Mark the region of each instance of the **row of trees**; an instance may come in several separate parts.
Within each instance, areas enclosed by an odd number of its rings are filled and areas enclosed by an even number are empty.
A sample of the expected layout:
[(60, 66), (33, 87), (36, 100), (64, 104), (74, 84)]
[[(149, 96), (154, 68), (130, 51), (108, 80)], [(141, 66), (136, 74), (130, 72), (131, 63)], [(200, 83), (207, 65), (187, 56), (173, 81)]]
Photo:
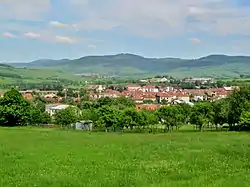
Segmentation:
[(155, 111), (145, 111), (147, 110), (137, 111), (135, 108), (135, 104), (132, 100), (124, 98), (111, 99), (109, 98), (102, 98), (96, 101), (85, 101), (76, 107), (70, 107), (64, 110), (59, 111), (52, 119), (45, 111), (45, 105), (44, 100), (36, 99), (32, 102), (25, 100), (19, 92), (13, 89), (5, 93), (4, 96), (0, 100), (0, 125), (5, 126), (18, 126), (54, 123), (59, 125), (66, 126), (76, 122), (78, 120), (93, 120), (95, 127), (115, 131), (123, 129), (138, 130), (148, 129), (150, 130), (163, 127), (164, 131), (173, 131), (173, 129), (178, 129), (183, 125), (191, 124), (196, 126), (201, 132), (206, 124), (207, 125), (217, 128), (224, 124), (228, 124), (230, 130), (244, 130), (250, 128), (250, 87), (242, 87), (241, 89), (233, 92), (229, 97), (213, 102), (198, 102), (192, 107), (186, 104), (166, 106), (161, 107)]
[(130, 129), (140, 129), (150, 128), (165, 127), (164, 130), (170, 132), (174, 129), (178, 129), (183, 125), (191, 124), (196, 126), (202, 132), (205, 126), (213, 127), (217, 129), (225, 125), (231, 130), (245, 130), (250, 128), (250, 87), (242, 87), (241, 89), (233, 92), (229, 97), (213, 102), (198, 102), (192, 107), (186, 104), (166, 106), (161, 107), (155, 111), (138, 111), (135, 109), (135, 105), (133, 101), (125, 98), (109, 99), (111, 98), (104, 98), (91, 102), (92, 101), (85, 102), (78, 106), (82, 110), (81, 116), (73, 118), (77, 119), (78, 118), (88, 120), (92, 120), (97, 127), (103, 127), (106, 129), (112, 129), (114, 130), (127, 128)]

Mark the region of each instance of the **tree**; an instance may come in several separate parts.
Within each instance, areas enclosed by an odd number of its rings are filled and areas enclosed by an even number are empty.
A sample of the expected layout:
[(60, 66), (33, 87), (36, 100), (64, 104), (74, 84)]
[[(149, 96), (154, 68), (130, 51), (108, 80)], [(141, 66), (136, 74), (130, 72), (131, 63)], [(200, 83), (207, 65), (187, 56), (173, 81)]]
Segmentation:
[(54, 114), (54, 119), (55, 123), (62, 126), (66, 126), (71, 124), (76, 123), (80, 116), (79, 115), (79, 110), (74, 107), (68, 107), (68, 108), (61, 110), (57, 111), (55, 115)]
[(103, 124), (107, 131), (108, 128), (113, 128), (113, 129), (115, 132), (118, 127), (120, 128), (123, 127), (124, 121), (123, 115), (122, 115), (121, 111), (113, 107), (105, 106), (103, 106), (98, 109), (99, 117), (99, 124)]
[(142, 110), (138, 112), (138, 118), (139, 116), (137, 124), (139, 127), (139, 128), (143, 128), (144, 129), (148, 124), (149, 126), (149, 116), (147, 112), (148, 111)]
[(146, 104), (153, 104), (155, 102), (152, 100), (143, 100), (143, 103)]
[(246, 127), (249, 128), (250, 128), (250, 111), (243, 111), (241, 114), (240, 119), (240, 123), (241, 125)]
[(62, 89), (58, 90), (57, 95), (57, 96), (61, 97), (65, 97), (65, 94)]
[(87, 91), (83, 89), (82, 88), (79, 92), (79, 95), (82, 101), (89, 101), (89, 96)]
[(187, 124), (190, 120), (191, 110), (192, 112), (192, 107), (190, 105), (183, 103), (184, 104), (180, 104), (179, 107), (181, 108), (180, 113), (181, 111), (181, 116), (179, 116), (183, 118), (182, 120), (183, 124)]
[(130, 107), (135, 107), (135, 102), (131, 99), (124, 97), (120, 97), (115, 99), (114, 99), (112, 104), (118, 106), (119, 109), (124, 109)]
[(35, 125), (46, 124), (50, 124), (51, 122), (51, 118), (49, 114), (47, 112), (41, 111), (37, 108), (33, 108), (31, 111), (30, 120), (31, 124), (29, 125)]
[(125, 126), (129, 127), (131, 130), (136, 126), (137, 126), (140, 120), (140, 118), (138, 112), (137, 113), (136, 109), (132, 108), (127, 108), (123, 111), (124, 117), (124, 122)]
[(200, 102), (193, 106), (190, 118), (190, 122), (198, 127), (200, 131), (203, 131), (203, 125), (208, 124), (213, 121), (213, 117), (214, 115), (212, 103), (208, 102)]
[(31, 112), (33, 108), (33, 106), (28, 101), (24, 99), (20, 93), (16, 90), (15, 89), (11, 89), (11, 90), (5, 93), (3, 98), (0, 99), (0, 106), (1, 126), (22, 126), (26, 125), (31, 124), (32, 120), (31, 119)]
[(80, 97), (83, 97), (88, 94), (86, 90), (82, 89), (80, 89), (79, 94)]
[(165, 125), (166, 129), (168, 129), (169, 132), (172, 132), (173, 128), (173, 126), (176, 126), (178, 128), (181, 123), (183, 123), (183, 118), (184, 120), (182, 108), (180, 106), (176, 105), (173, 106), (167, 106), (161, 107), (158, 111), (158, 116), (161, 122)]
[(218, 124), (222, 126), (223, 124), (228, 122), (228, 120), (229, 104), (228, 99), (220, 99), (222, 100), (215, 101), (213, 104), (214, 117), (213, 118), (215, 126), (216, 124), (216, 129), (218, 128)]
[(97, 100), (96, 104), (96, 108), (97, 108), (101, 107), (105, 105), (106, 106), (111, 106), (113, 103), (113, 99), (112, 99), (108, 97), (103, 97), (105, 98), (101, 98)]
[(98, 121), (99, 117), (98, 114), (98, 110), (93, 108), (89, 109), (86, 109), (82, 110), (81, 117), (80, 115), (81, 120), (90, 120), (94, 122)]
[(234, 90), (234, 91), (228, 98), (229, 107), (228, 116), (228, 121), (230, 129), (228, 130), (234, 130), (235, 128), (235, 124), (238, 124), (241, 120), (240, 121), (241, 113), (248, 107), (245, 103), (250, 101), (250, 86), (246, 86), (248, 87), (242, 87), (238, 90)]

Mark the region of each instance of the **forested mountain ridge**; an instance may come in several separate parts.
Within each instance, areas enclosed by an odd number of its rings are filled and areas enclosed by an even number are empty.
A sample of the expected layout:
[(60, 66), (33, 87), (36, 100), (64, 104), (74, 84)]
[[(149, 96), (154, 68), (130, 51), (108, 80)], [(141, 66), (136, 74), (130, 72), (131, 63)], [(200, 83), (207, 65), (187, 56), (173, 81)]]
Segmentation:
[(127, 76), (134, 75), (144, 75), (163, 74), (167, 74), (172, 75), (177, 77), (184, 76), (210, 76), (221, 77), (219, 76), (232, 77), (238, 76), (241, 74), (248, 74), (250, 71), (250, 57), (246, 56), (238, 56), (216, 55), (212, 55), (196, 59), (165, 58), (147, 58), (140, 56), (132, 54), (118, 54), (116, 55), (94, 56), (88, 56), (76, 59), (68, 60), (70, 59), (54, 60), (48, 59), (38, 60), (28, 63), (9, 63), (12, 67), (27, 68), (58, 69), (66, 71), (72, 73), (76, 74), (83, 73), (92, 73)]

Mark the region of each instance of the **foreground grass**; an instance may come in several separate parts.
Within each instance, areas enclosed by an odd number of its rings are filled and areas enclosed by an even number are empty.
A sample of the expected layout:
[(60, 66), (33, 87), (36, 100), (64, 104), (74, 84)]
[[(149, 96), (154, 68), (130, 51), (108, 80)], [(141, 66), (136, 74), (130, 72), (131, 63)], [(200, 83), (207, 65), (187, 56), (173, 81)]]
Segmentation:
[(147, 134), (123, 134), (89, 133), (48, 129), (32, 129), (18, 128), (10, 129), (2, 128), (0, 131), (0, 186), (8, 187), (11, 186), (24, 186), (22, 187), (37, 186), (41, 187), (48, 186), (56, 187), (73, 186), (94, 186), (107, 187), (114, 186), (165, 187), (176, 187), (180, 186), (187, 187), (236, 187), (234, 186), (246, 187), (250, 187), (250, 163), (249, 159), (250, 151), (250, 135), (246, 133), (217, 132), (193, 133), (191, 132), (153, 135)]

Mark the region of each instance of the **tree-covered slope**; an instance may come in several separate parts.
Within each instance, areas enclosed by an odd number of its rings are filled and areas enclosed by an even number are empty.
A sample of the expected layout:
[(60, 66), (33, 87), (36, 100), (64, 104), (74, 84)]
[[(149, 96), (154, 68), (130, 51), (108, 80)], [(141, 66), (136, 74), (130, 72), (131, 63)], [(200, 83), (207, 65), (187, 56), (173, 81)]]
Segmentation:
[(15, 67), (40, 68), (58, 69), (67, 71), (71, 73), (90, 73), (125, 75), (138, 75), (161, 74), (170, 74), (178, 76), (185, 76), (190, 75), (194, 76), (198, 75), (209, 76), (237, 76), (241, 74), (248, 74), (250, 71), (250, 57), (244, 56), (236, 56), (216, 55), (212, 55), (196, 59), (188, 60), (190, 59), (168, 58), (145, 58), (137, 55), (129, 54), (119, 54), (117, 55), (95, 56), (88, 56), (77, 59), (70, 60), (66, 59), (58, 60), (39, 60), (29, 63), (17, 63), (9, 64)]

